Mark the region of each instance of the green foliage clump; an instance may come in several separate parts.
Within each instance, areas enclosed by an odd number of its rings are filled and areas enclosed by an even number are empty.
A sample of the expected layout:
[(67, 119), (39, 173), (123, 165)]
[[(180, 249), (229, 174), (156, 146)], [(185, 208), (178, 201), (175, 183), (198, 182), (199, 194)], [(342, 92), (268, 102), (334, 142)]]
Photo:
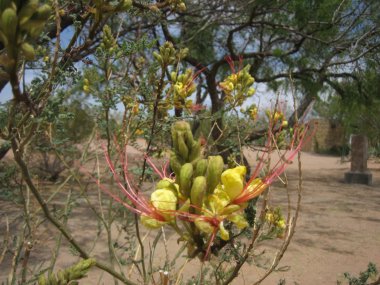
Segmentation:
[[(379, 273), (375, 264), (371, 262), (368, 265), (367, 270), (363, 272), (360, 272), (359, 276), (357, 277), (351, 276), (348, 272), (344, 273), (344, 277), (347, 281), (349, 285), (363, 285), (376, 284), (380, 284), (377, 282), (380, 282), (380, 278), (374, 283), (367, 283), (371, 280), (374, 280), (378, 275)], [(337, 284), (340, 285), (345, 284), (338, 280)]]
[(93, 259), (85, 259), (70, 267), (66, 269), (60, 271), (56, 274), (50, 274), (46, 277), (44, 274), (39, 276), (38, 281), (38, 285), (69, 285), (67, 284), (75, 285), (79, 284), (78, 280), (84, 278), (91, 267), (95, 265), (96, 261)]

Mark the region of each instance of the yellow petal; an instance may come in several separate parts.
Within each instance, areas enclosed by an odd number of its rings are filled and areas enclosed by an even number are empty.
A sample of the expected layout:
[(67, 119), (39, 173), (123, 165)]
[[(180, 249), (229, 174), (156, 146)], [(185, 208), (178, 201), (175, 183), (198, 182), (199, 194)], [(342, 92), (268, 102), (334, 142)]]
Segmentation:
[(246, 168), (243, 166), (239, 166), (232, 169), (228, 169), (222, 173), (221, 178), (222, 182), (224, 186), (224, 190), (228, 195), (231, 200), (233, 200), (242, 192), (244, 185), (244, 176), (246, 173)]
[(167, 221), (173, 220), (175, 217), (172, 212), (176, 210), (177, 202), (177, 198), (175, 194), (169, 189), (156, 189), (151, 195), (151, 201), (154, 207), (160, 211)]
[(214, 194), (208, 196), (208, 203), (212, 212), (215, 214), (221, 214), (226, 206), (230, 203), (230, 199), (227, 193), (223, 190), (222, 191), (220, 186), (219, 186), (215, 189)]
[(140, 218), (142, 224), (148, 228), (153, 229), (157, 229), (161, 227), (167, 223), (163, 222), (162, 222), (148, 216), (143, 214)]
[(224, 227), (223, 223), (222, 221), (219, 225), (219, 234), (222, 239), (226, 241), (229, 240), (229, 233)]

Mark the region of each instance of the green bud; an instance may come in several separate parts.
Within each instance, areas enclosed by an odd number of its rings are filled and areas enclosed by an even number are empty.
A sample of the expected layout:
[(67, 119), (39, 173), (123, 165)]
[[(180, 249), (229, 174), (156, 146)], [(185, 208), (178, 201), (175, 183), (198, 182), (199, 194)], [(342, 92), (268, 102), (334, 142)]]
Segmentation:
[(210, 156), (209, 159), (208, 163), (207, 176), (207, 192), (208, 194), (212, 194), (217, 185), (220, 183), (221, 175), (223, 171), (224, 166), (224, 162), (222, 157), (220, 156)]
[(170, 166), (171, 168), (174, 172), (177, 178), (178, 177), (179, 177), (182, 165), (176, 154), (172, 153), (170, 159)]
[(59, 284), (62, 284), (67, 283), (65, 279), (66, 279), (64, 275), (64, 272), (62, 271), (58, 271), (57, 275)]
[(18, 14), (19, 20), (20, 25), (21, 25), (27, 22), (32, 16), (35, 12), (38, 7), (39, 3), (39, 1), (37, 0), (30, 0), (24, 5), (23, 5)]
[(35, 20), (40, 20), (47, 21), (52, 12), (51, 6), (47, 4), (45, 4), (43, 5), (37, 9), (36, 13), (33, 15), (32, 19)]
[(194, 141), (192, 145), (191, 144), (191, 148), (189, 156), (189, 161), (191, 162), (196, 160), (200, 158), (201, 150), (201, 145), (199, 141)]
[(170, 73), (171, 80), (174, 82), (177, 80), (177, 72), (174, 71)]
[(24, 55), (27, 60), (34, 60), (35, 58), (35, 51), (33, 47), (33, 46), (28, 43), (24, 42), (21, 46), (22, 51)]
[(201, 159), (197, 161), (195, 168), (194, 176), (196, 177), (199, 176), (205, 176), (207, 171), (208, 164), (208, 160), (206, 159)]
[(173, 124), (172, 129), (179, 131), (185, 131), (190, 130), (190, 126), (188, 122), (184, 121), (178, 121)]
[(194, 142), (193, 134), (192, 133), (190, 127), (190, 125), (188, 125), (188, 127), (184, 134), (185, 140), (186, 143), (189, 148), (191, 148)]
[(16, 34), (17, 24), (18, 19), (16, 14), (16, 10), (12, 8), (8, 8), (3, 11), (1, 18), (1, 27), (4, 33), (7, 37), (9, 42), (13, 42), (15, 38)]
[(176, 185), (174, 182), (175, 181), (171, 181), (168, 179), (161, 179), (156, 185), (156, 189), (165, 189), (169, 190), (175, 194), (177, 197), (178, 195), (178, 193)]
[(206, 193), (207, 187), (206, 178), (203, 176), (199, 176), (194, 179), (190, 194), (191, 204), (195, 206), (196, 206), (195, 211), (196, 213), (200, 213), (203, 205), (203, 200)]
[(186, 161), (188, 160), (189, 154), (189, 150), (186, 144), (183, 136), (181, 135), (179, 135), (177, 139), (178, 147), (178, 151), (182, 158)]
[(39, 276), (38, 279), (38, 285), (47, 285), (47, 281), (44, 275), (43, 274)]
[(180, 172), (179, 185), (181, 194), (185, 197), (189, 197), (189, 192), (190, 192), (193, 174), (193, 166), (191, 163), (187, 163), (183, 165)]
[(122, 7), (123, 10), (129, 10), (131, 8), (133, 4), (132, 0), (123, 0)]
[(156, 51), (154, 51), (153, 53), (153, 57), (157, 60), (158, 64), (159, 62), (162, 66), (163, 60), (160, 54)]

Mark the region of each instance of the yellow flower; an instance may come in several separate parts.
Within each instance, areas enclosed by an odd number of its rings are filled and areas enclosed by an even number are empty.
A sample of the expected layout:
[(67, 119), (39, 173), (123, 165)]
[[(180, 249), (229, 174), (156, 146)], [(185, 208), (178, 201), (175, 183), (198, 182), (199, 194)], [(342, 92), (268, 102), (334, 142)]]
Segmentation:
[(220, 222), (219, 227), (219, 234), (222, 239), (226, 241), (229, 240), (229, 233), (224, 227), (223, 222), (224, 221)]
[(151, 195), (151, 202), (154, 207), (164, 216), (167, 221), (172, 221), (175, 217), (172, 212), (176, 210), (177, 200), (177, 198), (175, 194), (169, 189), (156, 189)]
[(274, 215), (271, 213), (267, 213), (265, 217), (265, 220), (269, 222), (269, 223), (273, 223), (274, 221)]
[(145, 132), (143, 130), (139, 129), (138, 128), (135, 132), (136, 135), (141, 135)]
[(284, 219), (280, 219), (277, 223), (277, 227), (281, 229), (285, 229), (286, 225), (285, 220)]
[(246, 167), (242, 166), (239, 166), (232, 169), (228, 169), (222, 173), (221, 178), (224, 188), (223, 190), (226, 192), (230, 199), (230, 200), (234, 200), (236, 197), (240, 195), (244, 187), (244, 177), (246, 173)]
[(90, 92), (90, 88), (89, 85), (83, 85), (83, 90), (85, 93), (89, 93)]
[[(159, 220), (154, 217), (154, 215), (150, 216), (149, 214), (141, 214), (141, 221), (144, 226), (154, 229), (162, 227), (164, 224), (172, 222), (175, 220), (175, 215), (172, 213), (176, 210), (177, 204), (177, 197), (173, 190), (169, 188), (164, 188), (162, 189), (158, 189), (154, 191), (151, 195), (151, 199), (150, 200), (156, 212), (159, 216), (163, 217), (164, 220)], [(163, 181), (162, 179), (159, 183)]]

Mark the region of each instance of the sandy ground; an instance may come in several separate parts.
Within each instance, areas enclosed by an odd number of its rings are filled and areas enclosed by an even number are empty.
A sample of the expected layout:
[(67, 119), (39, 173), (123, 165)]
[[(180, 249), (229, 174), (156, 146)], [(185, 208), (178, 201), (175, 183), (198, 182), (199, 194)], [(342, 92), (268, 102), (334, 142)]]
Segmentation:
[[(380, 164), (373, 161), (369, 162), (369, 167), (373, 175), (373, 186), (351, 185), (343, 183), (344, 174), (349, 168), (349, 162), (341, 163), (340, 158), (304, 153), (302, 157), (303, 173), (303, 188), (301, 212), (294, 237), (279, 266), (289, 270), (272, 273), (262, 284), (277, 285), (280, 279), (285, 279), (287, 284), (317, 285), (322, 284), (336, 284), (336, 280), (342, 280), (343, 272), (349, 272), (355, 275), (366, 269), (369, 262), (373, 262), (380, 266)], [(80, 244), (98, 258), (107, 263), (108, 250), (106, 246), (106, 235), (103, 230), (98, 236), (98, 226), (93, 214), (81, 198), (77, 198), (78, 205), (71, 214), (68, 226)], [(53, 245), (59, 233), (44, 221), (35, 237), (36, 242), (30, 257), (29, 265), (31, 270), (36, 270), (44, 260), (44, 266), (48, 265), (47, 261), (53, 254)], [(0, 252), (5, 233), (6, 218), (10, 223), (13, 243), (16, 243), (17, 225), (22, 219), (20, 207), (5, 201), (0, 201)], [(264, 274), (265, 270), (246, 264), (233, 284), (252, 284)], [(68, 267), (77, 259), (64, 240), (63, 247), (57, 259), (56, 268)], [(286, 190), (277, 182), (270, 192), (271, 206), (286, 206)], [(96, 270), (91, 270), (87, 279), (80, 284), (113, 284), (112, 279), (106, 274), (102, 275)], [(294, 204), (296, 197), (297, 171), (294, 163), (288, 170), (291, 198)], [(0, 282), (5, 281), (9, 273), (13, 253), (9, 250), (0, 266)], [(266, 242), (254, 252), (258, 253), (265, 249), (265, 256), (272, 256), (281, 240)], [(169, 255), (173, 255), (178, 247), (175, 234), (166, 230), (165, 235), (167, 242)], [(194, 261), (185, 266), (184, 275), (190, 277), (198, 271), (200, 262)], [(158, 266), (163, 265), (165, 258), (165, 251), (156, 252), (154, 261)], [(117, 227), (112, 232), (115, 238), (122, 242), (128, 242), (128, 233), (116, 237)], [(257, 262), (266, 267), (271, 263), (271, 259), (260, 258)], [(152, 244), (155, 233), (147, 233), (146, 245)], [(58, 206), (64, 202), (57, 198), (55, 202)], [(128, 268), (123, 266), (123, 271), (128, 275)], [(178, 268), (183, 259), (176, 262)]]

